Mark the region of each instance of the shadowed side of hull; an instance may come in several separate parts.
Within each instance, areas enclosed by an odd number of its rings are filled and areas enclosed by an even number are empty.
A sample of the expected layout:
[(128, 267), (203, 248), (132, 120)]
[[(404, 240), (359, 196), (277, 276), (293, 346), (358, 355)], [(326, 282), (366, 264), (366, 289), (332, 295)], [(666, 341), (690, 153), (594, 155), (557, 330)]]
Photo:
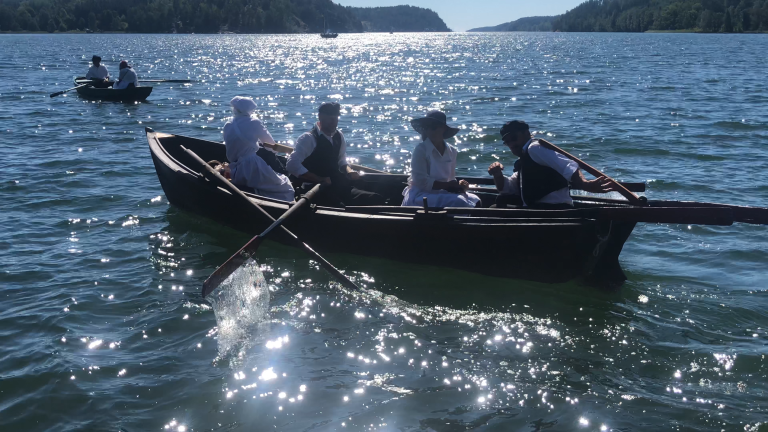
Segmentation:
[[(371, 214), (321, 207), (317, 211), (298, 214), (284, 225), (321, 253), (334, 252), (457, 268), (488, 275), (548, 282), (562, 282), (593, 273), (592, 269), (611, 268), (612, 283), (625, 280), (618, 263), (618, 255), (626, 237), (615, 234), (629, 234), (634, 224), (621, 230), (615, 222), (581, 218), (480, 218), (439, 214), (397, 214), (398, 207), (392, 206), (390, 210)], [(153, 160), (160, 182), (170, 203), (183, 209), (250, 234), (257, 234), (268, 226), (257, 212), (227, 191), (215, 187), (190, 166), (195, 166), (180, 149), (181, 144), (196, 153), (204, 160), (225, 160), (224, 145), (217, 143), (178, 136), (147, 132)], [(274, 217), (280, 216), (288, 207), (288, 203), (248, 194)], [(287, 242), (286, 238), (277, 235), (274, 240)], [(617, 254), (609, 257), (605, 251)]]
[[(149, 97), (153, 89), (151, 86), (142, 86), (123, 89), (103, 88), (98, 88), (90, 86), (77, 88), (76, 90), (79, 96), (87, 99), (107, 101), (118, 101), (123, 102), (144, 101)], [(76, 79), (75, 86), (79, 85)]]

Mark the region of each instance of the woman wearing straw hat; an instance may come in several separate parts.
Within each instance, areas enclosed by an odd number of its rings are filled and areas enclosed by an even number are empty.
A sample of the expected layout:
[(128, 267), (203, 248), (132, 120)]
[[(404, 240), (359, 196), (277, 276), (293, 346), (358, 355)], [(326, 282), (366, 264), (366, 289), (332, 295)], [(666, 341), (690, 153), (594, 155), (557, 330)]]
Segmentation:
[(422, 118), (411, 120), (412, 127), (421, 135), (423, 141), (417, 145), (412, 154), (411, 171), (407, 186), (403, 193), (403, 206), (422, 206), (425, 196), (430, 207), (474, 207), (480, 203), (480, 198), (473, 194), (467, 192), (469, 185), (465, 180), (457, 181), (455, 175), (457, 156), (457, 149), (444, 141), (458, 134), (459, 129), (447, 125), (446, 115), (439, 111), (430, 111)]

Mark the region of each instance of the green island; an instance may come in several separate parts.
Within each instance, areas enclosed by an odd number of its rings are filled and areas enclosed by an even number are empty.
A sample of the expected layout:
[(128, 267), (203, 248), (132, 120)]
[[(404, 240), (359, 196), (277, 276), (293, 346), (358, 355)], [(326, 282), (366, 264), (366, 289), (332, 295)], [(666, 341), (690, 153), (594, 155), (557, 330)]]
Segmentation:
[(392, 31), (407, 32), (449, 32), (451, 31), (437, 13), (429, 9), (404, 5), (402, 6), (361, 8), (357, 7), (346, 7), (350, 10), (361, 20), (365, 31), (376, 32), (388, 32)]
[(589, 0), (562, 15), (546, 17), (529, 17), (491, 27), (486, 27), (469, 30), (475, 32), (532, 31), (592, 32), (686, 32), (725, 33), (764, 32), (768, 31), (768, 0), (596, 0)]
[(7, 0), (0, 3), (0, 32), (89, 32), (169, 33), (320, 33), (326, 28), (341, 33), (370, 31), (403, 32), (436, 31), (450, 31), (441, 18), (432, 10), (410, 6), (367, 8), (345, 7), (328, 0), (109, 0), (104, 1), (88, 0)]

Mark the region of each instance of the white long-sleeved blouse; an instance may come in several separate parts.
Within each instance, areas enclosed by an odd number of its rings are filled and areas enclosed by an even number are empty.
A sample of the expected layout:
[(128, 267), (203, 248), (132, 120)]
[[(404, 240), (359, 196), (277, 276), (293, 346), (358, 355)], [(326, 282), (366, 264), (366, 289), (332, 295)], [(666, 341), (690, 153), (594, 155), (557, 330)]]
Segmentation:
[(419, 189), (425, 191), (433, 191), (433, 185), (435, 181), (448, 182), (456, 179), (455, 174), (457, 155), (458, 152), (456, 148), (446, 143), (446, 148), (442, 156), (430, 140), (427, 139), (417, 145), (412, 153), (411, 172), (408, 182), (410, 187)]
[(240, 115), (234, 117), (231, 121), (225, 124), (223, 132), (223, 136), (226, 147), (226, 151), (227, 159), (232, 163), (236, 162), (240, 159), (256, 152), (260, 147), (258, 142), (274, 143), (274, 139), (264, 126), (261, 121), (250, 116)]

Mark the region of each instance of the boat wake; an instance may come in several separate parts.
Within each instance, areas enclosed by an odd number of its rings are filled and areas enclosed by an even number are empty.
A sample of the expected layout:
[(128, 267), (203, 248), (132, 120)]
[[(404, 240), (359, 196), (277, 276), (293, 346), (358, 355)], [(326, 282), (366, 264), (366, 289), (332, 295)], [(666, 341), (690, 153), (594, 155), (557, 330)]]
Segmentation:
[(256, 342), (256, 336), (269, 317), (269, 303), (270, 297), (267, 283), (257, 261), (250, 259), (231, 275), (207, 298), (213, 307), (217, 323), (217, 338), (219, 355), (214, 362), (229, 361), (231, 367), (242, 362), (248, 349)]

